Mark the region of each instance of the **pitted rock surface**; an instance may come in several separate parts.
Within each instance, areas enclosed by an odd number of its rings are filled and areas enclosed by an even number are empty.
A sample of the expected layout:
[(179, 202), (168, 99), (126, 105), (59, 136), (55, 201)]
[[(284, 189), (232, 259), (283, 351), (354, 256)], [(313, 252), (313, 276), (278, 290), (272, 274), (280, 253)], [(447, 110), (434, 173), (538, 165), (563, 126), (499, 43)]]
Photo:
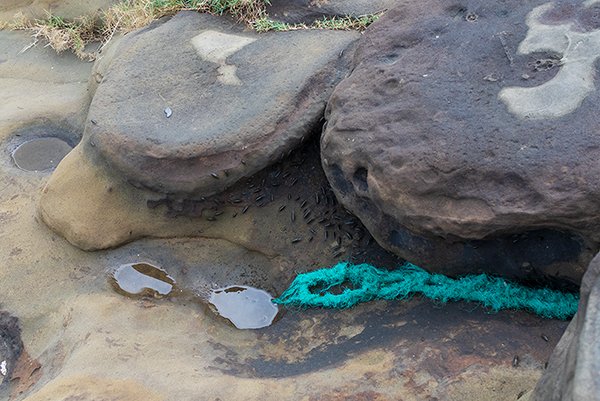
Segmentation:
[(131, 183), (163, 193), (197, 193), (208, 195), (219, 192), (245, 176), (249, 176), (282, 157), (300, 143), (321, 118), (327, 100), (335, 84), (345, 76), (349, 62), (343, 51), (359, 37), (358, 32), (309, 31), (257, 34), (218, 17), (190, 12), (181, 12), (166, 23), (157, 23), (127, 36), (122, 40), (91, 104), (84, 139), (92, 144), (106, 161)]
[(554, 351), (550, 359), (548, 368), (538, 383), (531, 401), (558, 401), (562, 400), (583, 401), (600, 401), (600, 379), (598, 374), (600, 367), (600, 254), (591, 263), (582, 281), (581, 292), (581, 299), (578, 311)]
[[(470, 243), (533, 230), (550, 229), (568, 239), (573, 232), (596, 245), (600, 239), (600, 142), (597, 107), (599, 96), (595, 62), (600, 54), (600, 1), (553, 3), (539, 0), (525, 3), (516, 1), (494, 2), (476, 1), (449, 4), (437, 1), (408, 2), (388, 12), (368, 29), (357, 48), (352, 75), (338, 85), (328, 105), (328, 123), (322, 139), (323, 166), (342, 203), (359, 216), (381, 244), (408, 259), (432, 268), (453, 262), (478, 268), (502, 257), (484, 253)], [(589, 252), (578, 264), (578, 278), (591, 257)], [(582, 250), (589, 246), (580, 242)]]

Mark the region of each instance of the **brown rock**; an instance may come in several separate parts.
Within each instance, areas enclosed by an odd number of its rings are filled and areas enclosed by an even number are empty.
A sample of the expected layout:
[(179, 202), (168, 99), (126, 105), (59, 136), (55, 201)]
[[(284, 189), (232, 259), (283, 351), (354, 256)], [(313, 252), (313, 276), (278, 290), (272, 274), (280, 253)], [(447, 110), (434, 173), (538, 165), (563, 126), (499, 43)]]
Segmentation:
[[(436, 1), (408, 2), (388, 12), (365, 33), (356, 52), (353, 73), (337, 87), (328, 105), (328, 123), (322, 139), (323, 165), (340, 200), (359, 217), (383, 246), (416, 263), (435, 269), (489, 270), (516, 276), (526, 275), (521, 265), (578, 281), (600, 239), (597, 228), (600, 223), (600, 144), (596, 106), (600, 97), (593, 79), (593, 63), (600, 54), (600, 32), (593, 16), (600, 15), (600, 5), (591, 3), (560, 7), (540, 0), (532, 3), (513, 1), (494, 3), (479, 1), (463, 6)], [(546, 261), (526, 261), (527, 249), (514, 251), (510, 234), (540, 235), (540, 252), (566, 247)], [(568, 47), (564, 37), (580, 38), (582, 51)], [(507, 267), (493, 267), (508, 257)]]

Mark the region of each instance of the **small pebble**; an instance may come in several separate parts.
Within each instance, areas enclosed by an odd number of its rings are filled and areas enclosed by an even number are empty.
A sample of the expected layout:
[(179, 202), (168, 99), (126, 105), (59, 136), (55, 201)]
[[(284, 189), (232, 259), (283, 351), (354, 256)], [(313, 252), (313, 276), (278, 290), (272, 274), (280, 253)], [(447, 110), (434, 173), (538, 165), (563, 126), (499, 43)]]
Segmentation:
[(171, 109), (171, 108), (168, 107), (164, 109), (164, 112), (166, 116), (166, 118), (170, 118), (171, 117), (173, 113)]

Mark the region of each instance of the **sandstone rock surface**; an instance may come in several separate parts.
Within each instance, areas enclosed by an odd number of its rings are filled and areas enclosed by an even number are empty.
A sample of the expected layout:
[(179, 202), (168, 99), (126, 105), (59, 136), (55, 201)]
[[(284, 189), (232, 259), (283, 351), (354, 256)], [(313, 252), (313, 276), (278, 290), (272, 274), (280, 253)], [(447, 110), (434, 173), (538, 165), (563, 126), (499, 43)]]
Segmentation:
[[(510, 235), (547, 230), (565, 239), (542, 244), (551, 251), (558, 244), (580, 248), (573, 255), (585, 253), (586, 257), (570, 259), (576, 267), (558, 266), (559, 256), (545, 267), (520, 258), (509, 263), (516, 274), (522, 265), (572, 276), (577, 282), (600, 241), (600, 140), (596, 107), (600, 99), (594, 64), (600, 53), (600, 2), (590, 1), (558, 6), (541, 0), (532, 2), (470, 2), (468, 6), (435, 1), (407, 2), (388, 12), (367, 30), (356, 51), (352, 75), (339, 84), (328, 104), (327, 127), (322, 138), (323, 166), (342, 203), (359, 216), (381, 244), (413, 262), (437, 269), (449, 264), (473, 270), (502, 261), (506, 253), (512, 252)], [(497, 248), (491, 241), (498, 241), (507, 243)], [(572, 241), (572, 232), (580, 237)]]
[(77, 132), (77, 137), (80, 138), (83, 125), (92, 93), (87, 87), (92, 65), (81, 61), (71, 54), (66, 53), (58, 55), (51, 49), (40, 45), (32, 46), (33, 40), (28, 32), (0, 31), (0, 140), (4, 140), (16, 130), (32, 125), (49, 123), (66, 127)]
[(93, 15), (102, 9), (105, 9), (118, 2), (118, 0), (89, 0), (85, 1), (71, 0), (3, 0), (0, 6), (0, 23), (4, 22), (9, 23), (16, 17), (22, 16), (28, 20), (42, 19), (46, 18), (48, 12), (56, 16), (67, 19), (72, 19), (83, 16), (89, 15)]
[(531, 399), (533, 401), (600, 401), (600, 254), (592, 261), (583, 279), (581, 289), (581, 299), (578, 311), (560, 341), (557, 345), (549, 362), (548, 369), (540, 380)]
[(334, 86), (347, 72), (347, 58), (342, 52), (360, 36), (357, 32), (299, 31), (258, 35), (218, 17), (190, 12), (181, 12), (166, 23), (157, 23), (125, 37), (120, 43), (113, 60), (91, 104), (84, 139), (95, 146), (102, 158), (133, 184), (164, 193), (198, 193), (208, 195), (221, 191), (243, 177), (248, 176), (279, 159), (300, 143), (320, 120), (327, 100)]

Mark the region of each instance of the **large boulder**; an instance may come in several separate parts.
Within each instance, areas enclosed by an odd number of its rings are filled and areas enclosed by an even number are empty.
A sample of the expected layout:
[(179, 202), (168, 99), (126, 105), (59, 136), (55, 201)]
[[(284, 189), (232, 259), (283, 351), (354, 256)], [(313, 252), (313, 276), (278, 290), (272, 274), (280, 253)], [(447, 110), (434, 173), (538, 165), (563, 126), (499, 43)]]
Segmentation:
[(581, 289), (581, 299), (578, 311), (558, 344), (549, 362), (547, 370), (539, 382), (530, 401), (600, 401), (600, 257), (600, 253), (591, 263), (583, 279)]
[(320, 120), (327, 100), (336, 83), (347, 74), (348, 62), (342, 52), (360, 36), (357, 32), (313, 31), (255, 34), (223, 18), (192, 12), (181, 12), (166, 23), (158, 23), (126, 36), (120, 43), (113, 60), (91, 104), (84, 139), (94, 145), (103, 159), (117, 170), (130, 182), (163, 193), (187, 193), (214, 194), (269, 165), (298, 145)]
[(164, 228), (168, 223), (186, 227), (183, 232), (197, 234), (200, 228), (163, 218), (163, 209), (149, 210), (147, 206), (167, 197), (175, 197), (180, 200), (204, 200), (210, 195), (217, 194), (288, 155), (320, 126), (327, 100), (337, 82), (347, 75), (354, 43), (360, 36), (358, 32), (302, 31), (259, 34), (249, 31), (225, 18), (191, 12), (181, 12), (172, 18), (159, 21), (146, 28), (127, 35), (109, 48), (97, 62), (90, 84), (90, 90), (95, 91), (81, 144), (60, 165), (46, 186), (40, 202), (40, 213), (45, 222), (76, 245), (86, 249), (111, 247), (146, 235), (172, 235), (183, 231)]
[(406, 1), (386, 14), (368, 29), (357, 48), (352, 75), (339, 84), (328, 104), (327, 123), (322, 139), (323, 166), (341, 202), (358, 216), (381, 244), (403, 257), (428, 268), (453, 273), (484, 270), (521, 278), (539, 275), (566, 277), (577, 283), (600, 242), (600, 145), (598, 104), (600, 95), (595, 86), (595, 63), (600, 54), (600, 1), (585, 1), (559, 5), (542, 0), (490, 2), (481, 0), (466, 3), (433, 1)]

